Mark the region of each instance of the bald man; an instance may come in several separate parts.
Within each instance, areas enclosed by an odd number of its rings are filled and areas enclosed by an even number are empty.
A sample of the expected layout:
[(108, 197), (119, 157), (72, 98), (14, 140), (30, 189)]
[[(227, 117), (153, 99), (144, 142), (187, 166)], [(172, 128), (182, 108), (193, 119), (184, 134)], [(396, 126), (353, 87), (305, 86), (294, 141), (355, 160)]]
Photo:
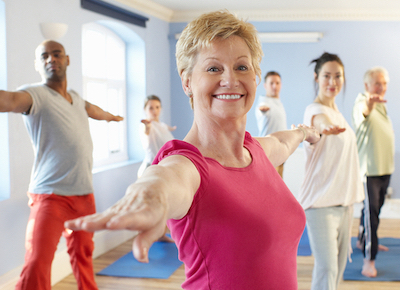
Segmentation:
[(92, 182), (92, 142), (89, 130), (88, 117), (99, 120), (114, 121), (122, 121), (122, 117), (113, 115), (84, 100), (74, 90), (67, 90), (67, 80), (66, 71), (70, 61), (63, 46), (58, 42), (47, 40), (39, 45), (35, 52), (35, 69), (41, 75), (42, 83), (21, 86), (17, 91), (0, 91), (0, 112), (22, 113), (24, 121), (33, 144), (35, 156), (28, 192), (30, 211), (30, 215), (26, 232), (26, 247), (25, 262), (16, 289), (51, 289), (51, 265), (61, 234), (66, 238), (68, 250), (73, 271), (77, 281), (78, 289), (98, 289), (95, 282), (92, 264), (92, 254), (94, 246), (92, 233), (78, 231), (74, 232), (66, 230), (63, 225), (66, 220), (95, 212), (95, 205)]

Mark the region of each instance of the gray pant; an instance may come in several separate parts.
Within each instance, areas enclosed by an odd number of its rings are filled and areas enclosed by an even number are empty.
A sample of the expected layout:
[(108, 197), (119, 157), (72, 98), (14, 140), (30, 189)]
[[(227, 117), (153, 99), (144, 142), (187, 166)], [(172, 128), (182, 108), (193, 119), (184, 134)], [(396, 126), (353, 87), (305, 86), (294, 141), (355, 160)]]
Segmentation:
[(314, 265), (312, 279), (312, 285), (311, 290), (336, 290), (342, 278), (345, 269), (350, 242), (350, 234), (353, 210), (351, 206), (347, 207), (339, 206), (334, 207), (318, 208), (313, 208), (305, 210), (307, 221), (307, 228), (312, 252), (314, 256)]

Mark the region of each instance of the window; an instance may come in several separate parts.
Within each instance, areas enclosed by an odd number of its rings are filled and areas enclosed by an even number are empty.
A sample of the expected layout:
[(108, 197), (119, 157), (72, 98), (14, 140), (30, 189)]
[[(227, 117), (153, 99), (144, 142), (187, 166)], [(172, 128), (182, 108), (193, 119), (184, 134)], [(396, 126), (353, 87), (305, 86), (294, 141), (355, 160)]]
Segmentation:
[[(91, 23), (83, 25), (82, 43), (83, 97), (89, 102), (98, 106), (106, 111), (116, 115), (126, 116), (126, 45), (124, 41), (112, 31), (100, 24)], [(127, 148), (127, 134), (126, 121), (108, 123), (104, 121), (100, 121), (89, 119), (89, 123), (94, 147), (93, 154), (95, 167), (101, 166), (123, 161), (128, 159)]]
[[(8, 199), (10, 196), (10, 165), (9, 160), (8, 127), (8, 114), (0, 113), (0, 161), (0, 200)], [(0, 1), (0, 88), (4, 90), (7, 86), (6, 61), (6, 45), (5, 22), (5, 6), (3, 1)]]

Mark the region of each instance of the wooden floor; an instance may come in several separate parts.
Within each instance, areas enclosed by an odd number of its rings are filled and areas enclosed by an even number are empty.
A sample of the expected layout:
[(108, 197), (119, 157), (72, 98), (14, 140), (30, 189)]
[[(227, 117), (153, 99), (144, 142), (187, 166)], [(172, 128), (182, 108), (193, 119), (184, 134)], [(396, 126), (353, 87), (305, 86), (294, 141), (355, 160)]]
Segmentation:
[[(167, 280), (147, 279), (125, 278), (120, 278), (104, 276), (96, 276), (96, 281), (100, 290), (123, 290), (127, 289), (144, 290), (154, 290), (181, 289), (180, 285), (184, 280), (184, 270), (183, 265)], [(339, 290), (400, 290), (400, 282), (374, 282), (352, 281), (343, 281), (340, 285)], [(107, 253), (101, 256), (94, 261), (94, 271), (98, 272), (131, 250), (132, 241), (128, 241)], [(306, 290), (310, 289), (311, 281), (311, 276), (313, 265), (313, 256), (307, 257), (298, 257), (298, 280), (299, 290)], [(378, 233), (380, 237), (391, 237), (400, 238), (400, 219), (382, 219), (380, 225)], [(77, 289), (76, 283), (74, 277), (70, 275), (53, 287), (53, 290), (73, 290)], [(358, 218), (353, 221), (353, 236), (357, 236)]]

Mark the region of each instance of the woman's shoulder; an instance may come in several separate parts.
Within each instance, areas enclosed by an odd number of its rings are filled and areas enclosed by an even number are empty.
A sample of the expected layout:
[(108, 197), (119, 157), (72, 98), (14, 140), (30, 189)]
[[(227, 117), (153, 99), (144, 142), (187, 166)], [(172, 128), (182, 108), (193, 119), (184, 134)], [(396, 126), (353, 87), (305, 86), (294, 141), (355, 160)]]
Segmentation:
[(161, 151), (165, 151), (184, 150), (188, 150), (196, 153), (201, 155), (201, 154), (198, 148), (197, 148), (193, 145), (192, 144), (182, 140), (174, 139), (165, 143), (163, 147), (159, 150)]
[(265, 152), (262, 145), (261, 144), (262, 140), (265, 141), (266, 139), (262, 137), (261, 138), (253, 137), (252, 137), (250, 133), (246, 131), (245, 134), (244, 142), (244, 146), (248, 149), (250, 153), (254, 156), (258, 154), (258, 152), (261, 152), (261, 155), (265, 155)]
[(154, 159), (153, 164), (158, 164), (162, 160), (169, 157), (173, 156), (178, 155), (182, 156), (190, 160), (194, 165), (198, 171), (200, 175), (202, 180), (202, 184), (206, 184), (206, 180), (208, 179), (208, 164), (205, 158), (201, 153), (200, 150), (193, 145), (187, 142), (180, 140), (174, 139), (165, 143), (163, 147), (159, 151)]
[(314, 102), (310, 104), (306, 107), (306, 111), (321, 110), (323, 110), (324, 105), (323, 107), (323, 105), (319, 103)]
[(252, 137), (250, 133), (247, 131), (245, 132), (244, 145), (249, 145), (247, 144), (254, 145), (260, 146), (259, 142), (256, 137)]
[(306, 107), (305, 111), (305, 115), (314, 115), (323, 114), (328, 115), (337, 114), (341, 114), (340, 112), (333, 109), (329, 107), (319, 103), (314, 102), (312, 103)]
[(198, 148), (197, 148), (193, 145), (187, 142), (180, 140), (174, 139), (165, 143), (159, 151), (153, 163), (154, 164), (156, 164), (166, 157), (174, 155), (181, 155), (186, 157), (193, 161), (193, 162), (196, 161), (196, 163), (200, 162), (204, 162), (204, 157), (201, 153)]

